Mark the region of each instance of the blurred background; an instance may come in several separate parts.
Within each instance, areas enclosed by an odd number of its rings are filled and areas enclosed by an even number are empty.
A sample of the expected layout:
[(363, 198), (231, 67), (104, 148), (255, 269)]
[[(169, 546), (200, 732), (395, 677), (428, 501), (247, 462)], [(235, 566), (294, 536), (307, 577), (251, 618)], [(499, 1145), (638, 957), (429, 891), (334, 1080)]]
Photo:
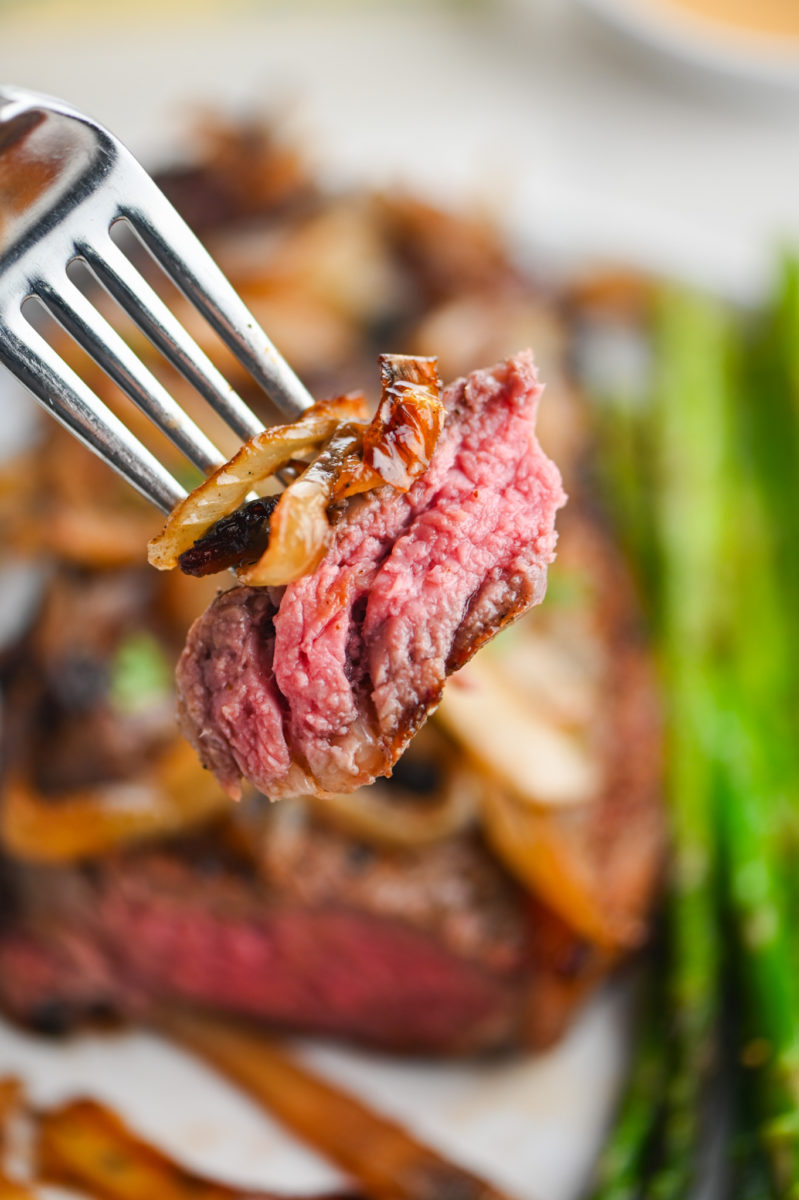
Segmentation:
[(6, 79), (66, 98), (109, 123), (149, 165), (185, 147), (185, 122), (193, 104), (280, 114), (282, 123), (300, 132), (328, 176), (390, 184), (401, 178), (443, 199), (472, 197), (496, 210), (523, 241), (556, 265), (622, 258), (745, 296), (765, 285), (775, 244), (799, 234), (799, 170), (794, 141), (799, 102), (799, 36), (791, 0), (752, 4), (737, 0), (410, 0), (303, 0), (252, 3), (175, 0), (128, 5), (47, 0), (5, 0), (0, 6), (0, 73)]
[[(542, 424), (572, 493), (544, 621), (533, 629), (529, 692), (565, 678), (564, 725), (581, 745), (610, 745), (615, 759), (573, 823), (537, 793), (527, 807), (505, 794), (506, 811), (529, 820), (499, 838), (484, 791), (465, 826), (516, 897), (519, 928), (545, 930), (532, 981), (556, 977), (555, 1022), (537, 1040), (524, 1033), (516, 1057), (458, 1062), (392, 1058), (331, 1043), (301, 1043), (301, 1058), (523, 1200), (573, 1200), (587, 1184), (626, 1077), (634, 1086), (619, 1124), (630, 1172), (666, 1167), (653, 1194), (683, 1196), (695, 1181), (738, 1195), (714, 1166), (734, 1142), (756, 1183), (749, 1195), (770, 1196), (759, 1136), (775, 1114), (785, 1117), (789, 1149), (771, 1175), (799, 1175), (799, 953), (795, 946), (799, 826), (794, 815), (797, 690), (791, 667), (799, 643), (795, 484), (799, 469), (799, 231), (799, 18), (794, 0), (193, 0), (141, 0), (135, 5), (69, 0), (0, 0), (0, 80), (64, 98), (114, 130), (192, 212), (232, 278), (311, 387), (322, 395), (372, 378), (378, 348), (440, 353), (445, 376), (483, 365), (530, 341), (549, 383)], [(41, 885), (51, 868), (81, 871), (86, 857), (112, 891), (120, 863), (148, 889), (138, 853), (182, 852), (204, 820), (227, 822), (224, 799), (190, 784), (126, 824), (102, 790), (69, 822), (76, 783), (48, 759), (54, 715), (91, 785), (106, 779), (85, 708), (116, 729), (135, 719), (109, 685), (120, 666), (135, 701), (154, 681), (158, 703), (171, 703), (171, 660), (151, 641), (154, 628), (174, 658), (199, 599), (191, 587), (152, 581), (140, 554), (153, 522), (64, 448), (48, 425), (36, 452), (0, 474), (1, 614), (23, 629), (44, 589), (53, 588), (21, 653), (0, 654), (25, 716), (37, 793), (0, 808), (0, 862), (45, 941), (56, 930), (70, 985), (97, 1000), (90, 959), (72, 959), (72, 914)], [(195, 1061), (143, 1031), (48, 1044), (0, 1020), (0, 1069), (22, 1074), (40, 1104), (83, 1090), (114, 1104), (143, 1131), (205, 1171), (294, 1190), (341, 1187), (345, 1177)], [(615, 766), (628, 763), (626, 719), (657, 708), (654, 663), (659, 667), (668, 751), (665, 771), (650, 727), (635, 823), (614, 800)], [(12, 937), (0, 940), (0, 1005), (28, 1021), (23, 971), (3, 973), (3, 952), (46, 990), (62, 987)], [(648, 916), (653, 930), (640, 1031), (623, 989), (608, 987), (580, 1005), (624, 958), (640, 956)], [(88, 585), (120, 572), (121, 631), (82, 638)], [(159, 704), (150, 707), (114, 778), (137, 780), (157, 740), (175, 735)], [(22, 448), (34, 406), (1, 378), (0, 452)], [(633, 932), (616, 937), (617, 856), (642, 867)], [(94, 670), (93, 694), (60, 686), (75, 641)], [(663, 906), (651, 917), (665, 856), (662, 795), (669, 803), (673, 870)], [(279, 878), (258, 858), (259, 886), (294, 888), (303, 862)], [(634, 658), (646, 704), (620, 679), (621, 648)], [(707, 1133), (708, 1097), (722, 1082), (724, 1119)], [(749, 1071), (765, 1069), (764, 1105), (750, 1106)], [(206, 887), (191, 873), (182, 898), (203, 901)], [(117, 963), (139, 945), (117, 931)], [(394, 854), (376, 824), (374, 855)], [(239, 119), (271, 123), (261, 141)], [(727, 1004), (733, 970), (746, 998)], [(550, 847), (556, 871), (535, 857), (539, 843)], [(611, 838), (592, 837), (612, 809)], [(261, 847), (261, 827), (235, 835)]]

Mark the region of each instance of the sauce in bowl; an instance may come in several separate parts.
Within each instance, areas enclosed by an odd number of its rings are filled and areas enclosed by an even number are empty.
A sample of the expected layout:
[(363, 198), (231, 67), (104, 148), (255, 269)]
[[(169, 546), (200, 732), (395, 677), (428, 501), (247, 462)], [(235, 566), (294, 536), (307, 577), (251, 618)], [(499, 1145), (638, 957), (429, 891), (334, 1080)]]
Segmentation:
[(799, 0), (648, 0), (661, 8), (677, 9), (698, 18), (716, 22), (741, 31), (799, 42)]

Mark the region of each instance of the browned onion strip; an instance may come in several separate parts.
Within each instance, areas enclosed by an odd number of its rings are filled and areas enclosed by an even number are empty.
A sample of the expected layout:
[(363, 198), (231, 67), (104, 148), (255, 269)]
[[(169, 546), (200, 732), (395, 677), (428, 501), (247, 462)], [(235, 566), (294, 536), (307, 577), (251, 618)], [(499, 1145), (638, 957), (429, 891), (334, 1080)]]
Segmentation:
[(34, 1191), (6, 1173), (6, 1155), (10, 1147), (9, 1128), (26, 1109), (26, 1098), (24, 1086), (21, 1080), (12, 1076), (0, 1077), (0, 1197), (4, 1200), (36, 1200)]
[(5, 1151), (9, 1125), (25, 1107), (25, 1092), (23, 1083), (19, 1078), (10, 1075), (0, 1077), (0, 1155)]
[(258, 562), (238, 570), (238, 577), (242, 583), (252, 586), (282, 586), (313, 570), (325, 553), (332, 532), (326, 511), (334, 499), (341, 469), (362, 445), (363, 429), (354, 424), (340, 426), (305, 472), (285, 489), (271, 518), (269, 545)]
[(336, 480), (332, 498), (334, 503), (350, 498), (369, 490), (384, 485), (384, 481), (380, 475), (363, 462), (363, 447), (361, 442), (357, 451), (349, 455), (342, 461)]
[(353, 394), (314, 405), (307, 414), (290, 424), (268, 428), (244, 444), (228, 462), (216, 470), (172, 510), (162, 532), (148, 544), (148, 561), (159, 570), (174, 569), (181, 554), (221, 518), (242, 504), (254, 484), (274, 474), (295, 457), (324, 443), (342, 422), (364, 420), (366, 415), (365, 401), (360, 394)]
[(400, 490), (407, 490), (428, 465), (447, 414), (439, 399), (440, 388), (435, 359), (400, 355), (380, 355), (382, 395), (378, 410), (364, 433), (363, 451), (342, 466), (334, 499), (345, 499), (387, 483)]
[(123, 782), (107, 782), (46, 798), (26, 778), (13, 774), (6, 781), (3, 806), (0, 810), (0, 847), (15, 858), (50, 864), (75, 861), (109, 853), (121, 846), (156, 837), (163, 837), (197, 827), (226, 811), (230, 803), (211, 775), (202, 769), (191, 747), (179, 738), (134, 778)]
[(360, 1100), (307, 1069), (298, 1058), (261, 1032), (192, 1011), (163, 1011), (156, 1016), (157, 1027), (217, 1067), (288, 1128), (355, 1178), (372, 1200), (442, 1200), (447, 1197), (459, 1200), (505, 1200), (500, 1190), (478, 1176), (456, 1165), (411, 1135), (395, 1121), (367, 1107)]
[(603, 778), (597, 758), (574, 731), (561, 728), (548, 712), (539, 710), (510, 680), (491, 656), (479, 655), (464, 667), (456, 683), (447, 689), (436, 714), (436, 721), (460, 744), (471, 759), (520, 803), (536, 809), (562, 809), (589, 804), (600, 794)]
[(382, 398), (376, 415), (366, 431), (364, 438), (364, 465), (378, 474), (383, 481), (402, 491), (406, 491), (428, 466), (446, 415), (444, 407), (440, 400), (441, 388), (436, 359), (416, 356), (383, 354), (379, 356), (382, 388)]
[(240, 568), (239, 579), (250, 586), (283, 586), (315, 568), (330, 541), (329, 506), (385, 483), (406, 491), (427, 467), (445, 418), (435, 359), (396, 355), (381, 355), (382, 398), (374, 419), (366, 426), (364, 398), (352, 395), (317, 405), (293, 424), (265, 430), (247, 443), (174, 509), (160, 535), (149, 542), (148, 561), (161, 570), (171, 569), (217, 523), (242, 505), (253, 485), (297, 461), (297, 456), (317, 449), (327, 440), (324, 452), (285, 490), (269, 522), (269, 544), (257, 563)]
[(132, 1131), (113, 1110), (90, 1099), (74, 1099), (58, 1107), (38, 1113), (34, 1148), (39, 1172), (44, 1181), (105, 1200), (128, 1200), (132, 1197), (155, 1200), (283, 1200), (273, 1193), (233, 1186), (207, 1178), (182, 1165)]
[(569, 835), (568, 814), (533, 809), (502, 790), (487, 778), (482, 797), (483, 827), (489, 842), (499, 857), (524, 886), (540, 898), (570, 926), (591, 941), (608, 949), (639, 946), (645, 935), (645, 923), (638, 913), (609, 905), (601, 889), (601, 881), (593, 864), (576, 851)]
[(308, 795), (309, 806), (326, 821), (367, 842), (382, 846), (411, 848), (435, 843), (451, 837), (476, 821), (481, 795), (481, 778), (472, 769), (455, 768), (442, 793), (431, 802), (418, 804), (406, 798), (397, 801), (381, 781), (347, 794), (328, 793), (322, 798)]

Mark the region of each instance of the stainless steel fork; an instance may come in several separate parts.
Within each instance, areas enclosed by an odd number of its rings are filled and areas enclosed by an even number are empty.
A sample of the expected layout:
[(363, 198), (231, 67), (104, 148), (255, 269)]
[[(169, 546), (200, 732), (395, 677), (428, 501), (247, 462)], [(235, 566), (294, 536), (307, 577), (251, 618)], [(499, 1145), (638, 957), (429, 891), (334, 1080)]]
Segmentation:
[(150, 340), (171, 361), (242, 440), (260, 431), (263, 425), (222, 376), (111, 236), (114, 224), (126, 221), (169, 277), (193, 303), (284, 415), (293, 419), (312, 403), (311, 397), (266, 336), (214, 261), (131, 153), (103, 126), (58, 100), (10, 87), (0, 87), (0, 359), (51, 413), (158, 507), (167, 512), (186, 494), (184, 488), (132, 434), (32, 325), (22, 306), (34, 296), (190, 460), (205, 473), (221, 463), (223, 456), (69, 277), (66, 268), (81, 259)]

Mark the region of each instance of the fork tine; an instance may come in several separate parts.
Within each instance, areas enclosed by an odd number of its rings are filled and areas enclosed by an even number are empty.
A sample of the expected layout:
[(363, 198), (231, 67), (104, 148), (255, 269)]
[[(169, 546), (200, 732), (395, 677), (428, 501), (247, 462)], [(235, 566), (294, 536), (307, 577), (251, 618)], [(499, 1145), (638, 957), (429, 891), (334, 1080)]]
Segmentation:
[(20, 312), (14, 320), (0, 321), (0, 359), (49, 412), (157, 507), (167, 513), (186, 495), (186, 491), (70, 368), (64, 363), (53, 349), (33, 328)]
[(109, 237), (76, 244), (76, 248), (105, 288), (117, 301), (145, 334), (180, 371), (240, 438), (245, 440), (262, 431), (263, 424), (238, 395), (131, 262)]
[(130, 188), (130, 194), (141, 197), (138, 203), (122, 202), (119, 209), (130, 221), (150, 251), (187, 297), (198, 309), (281, 411), (292, 420), (313, 404), (312, 397), (276, 349), (214, 261), (174, 208), (137, 163), (132, 163), (136, 168), (136, 188)]
[(56, 318), (110, 376), (190, 460), (204, 472), (208, 472), (224, 462), (224, 457), (174, 400), (107, 321), (65, 275), (56, 283), (42, 277), (32, 281), (32, 289)]

